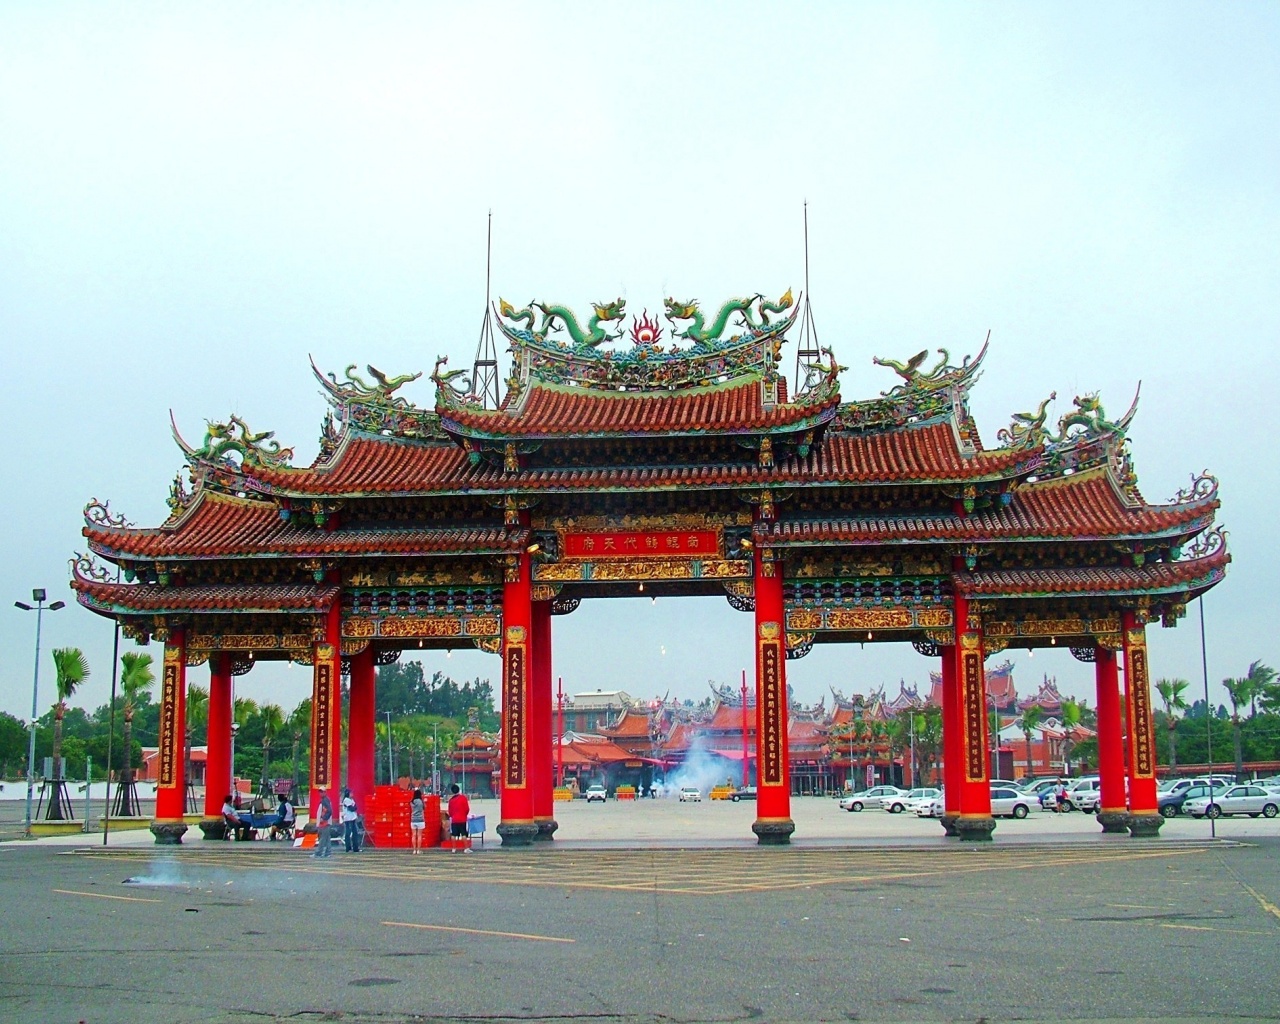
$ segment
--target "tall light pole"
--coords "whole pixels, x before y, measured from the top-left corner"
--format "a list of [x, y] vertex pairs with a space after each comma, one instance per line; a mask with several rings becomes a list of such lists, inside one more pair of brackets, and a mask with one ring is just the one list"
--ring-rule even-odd
[[[36, 722], [38, 711], [38, 689], [42, 615], [47, 594], [44, 588], [35, 588], [32, 592], [32, 599], [36, 602], [35, 607], [16, 600], [14, 605], [23, 611], [37, 611], [37, 626], [36, 630], [32, 714], [29, 730], [29, 742], [25, 820], [25, 835], [31, 835], [35, 748], [36, 738]], [[56, 601], [47, 607], [51, 612], [62, 609], [66, 604], [62, 601]]]
[[432, 792], [436, 793], [440, 793], [438, 766], [438, 720], [432, 722], [433, 732], [432, 763]]

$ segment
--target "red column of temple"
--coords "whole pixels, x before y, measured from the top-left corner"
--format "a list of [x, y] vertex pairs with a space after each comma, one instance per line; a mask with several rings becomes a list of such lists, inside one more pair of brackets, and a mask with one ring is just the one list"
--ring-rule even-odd
[[359, 808], [366, 813], [370, 809], [375, 785], [376, 735], [376, 675], [373, 649], [371, 645], [351, 658], [351, 670], [348, 721], [348, 762], [347, 783]]
[[1104, 832], [1126, 832], [1128, 827], [1125, 792], [1125, 767], [1123, 749], [1117, 660], [1115, 652], [1098, 644], [1095, 648], [1095, 666], [1098, 752], [1100, 783], [1100, 798], [1097, 818]]
[[232, 696], [232, 656], [228, 653], [213, 653], [210, 659], [210, 683], [207, 720], [207, 754], [205, 778], [205, 818], [222, 822], [221, 808], [225, 797], [232, 792], [231, 750]]
[[790, 790], [785, 661], [785, 618], [781, 563], [765, 559], [759, 547], [753, 554], [754, 563], [756, 675], [757, 777], [757, 817], [751, 828], [761, 844], [787, 844], [795, 828], [790, 812]]
[[980, 622], [967, 597], [957, 591], [954, 598], [956, 641], [954, 653], [957, 695], [956, 728], [959, 764], [958, 779], [960, 788], [959, 817], [954, 824], [960, 840], [989, 840], [996, 824], [992, 816], [988, 764], [988, 739], [985, 673]]
[[960, 794], [963, 777], [959, 740], [960, 721], [956, 666], [956, 648], [954, 644], [942, 647], [942, 706], [944, 810], [943, 827], [948, 835], [956, 835], [952, 822], [960, 815]]
[[1145, 628], [1132, 611], [1124, 611], [1122, 618], [1126, 713], [1130, 738], [1128, 765], [1129, 832], [1136, 837], [1157, 835], [1164, 820], [1158, 810], [1155, 771], [1155, 749], [1150, 697]]
[[311, 822], [316, 821], [322, 792], [327, 793], [336, 812], [338, 805], [340, 684], [340, 602], [336, 600], [325, 617], [325, 640], [313, 644], [313, 679], [311, 737], [311, 761], [309, 809]]
[[529, 767], [529, 705], [533, 639], [532, 632], [531, 568], [529, 554], [523, 551], [507, 565], [503, 597], [503, 652], [500, 822], [496, 829], [504, 845], [521, 846], [530, 844], [537, 835], [538, 827], [534, 819], [533, 790]]
[[554, 814], [552, 728], [552, 692], [551, 601], [536, 601], [531, 606], [532, 657], [529, 714], [529, 759], [530, 781], [533, 788], [533, 812], [538, 831], [536, 838], [540, 840], [552, 840], [557, 827]]
[[188, 828], [185, 822], [185, 789], [184, 768], [185, 746], [186, 646], [185, 631], [179, 628], [172, 631], [164, 650], [160, 698], [157, 767], [156, 812], [151, 828], [158, 844], [179, 844]]

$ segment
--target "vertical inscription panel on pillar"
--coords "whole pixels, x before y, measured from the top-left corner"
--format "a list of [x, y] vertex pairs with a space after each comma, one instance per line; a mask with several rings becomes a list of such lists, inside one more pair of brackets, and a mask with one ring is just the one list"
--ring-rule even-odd
[[508, 627], [504, 673], [504, 705], [507, 710], [505, 723], [503, 770], [503, 785], [509, 788], [522, 788], [526, 785], [525, 772], [526, 739], [525, 735], [526, 717], [525, 695], [527, 660], [526, 632], [523, 627]]
[[312, 734], [312, 786], [324, 791], [335, 784], [331, 774], [331, 759], [330, 754], [334, 737], [334, 673], [336, 658], [335, 648], [329, 644], [316, 644], [314, 656]]
[[159, 718], [156, 815], [149, 829], [158, 845], [180, 844], [187, 830], [184, 819], [185, 807], [184, 775], [181, 757], [185, 732], [185, 684], [186, 650], [180, 631], [171, 643], [166, 644], [163, 658]]
[[787, 757], [784, 715], [786, 695], [784, 676], [785, 651], [780, 621], [759, 622], [757, 642], [758, 700], [757, 720], [758, 740], [758, 816], [751, 827], [761, 845], [787, 845], [796, 827], [788, 812], [777, 816], [777, 810], [787, 808]]

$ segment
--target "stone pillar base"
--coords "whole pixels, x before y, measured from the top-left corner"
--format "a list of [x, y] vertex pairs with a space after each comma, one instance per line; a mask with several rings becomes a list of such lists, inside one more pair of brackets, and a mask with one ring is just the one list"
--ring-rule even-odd
[[205, 818], [199, 821], [198, 826], [203, 834], [205, 840], [222, 840], [226, 838], [227, 828], [226, 820], [220, 816], [216, 818]]
[[943, 827], [945, 836], [950, 837], [955, 837], [959, 834], [956, 829], [955, 824], [959, 816], [955, 814], [945, 814], [940, 818], [940, 823]]
[[153, 821], [149, 829], [155, 837], [156, 845], [177, 845], [182, 843], [182, 838], [189, 828], [185, 822], [167, 822]]
[[503, 846], [519, 847], [532, 845], [538, 835], [539, 828], [537, 824], [529, 822], [516, 823], [500, 822], [496, 828], [496, 832], [500, 836]]
[[996, 825], [995, 819], [991, 817], [965, 817], [961, 816], [955, 820], [954, 825], [958, 838], [962, 841], [991, 841]]
[[553, 819], [540, 819], [536, 822], [537, 828], [537, 833], [534, 838], [534, 841], [554, 841], [554, 834], [558, 829], [558, 822]]
[[1156, 811], [1150, 811], [1131, 814], [1128, 819], [1128, 826], [1131, 837], [1136, 838], [1157, 837], [1165, 819]]
[[1096, 819], [1102, 827], [1102, 832], [1116, 834], [1128, 832], [1130, 819], [1127, 811], [1101, 811], [1096, 814]]
[[789, 819], [781, 820], [758, 820], [752, 823], [752, 832], [757, 835], [759, 845], [788, 845], [795, 830], [794, 820]]

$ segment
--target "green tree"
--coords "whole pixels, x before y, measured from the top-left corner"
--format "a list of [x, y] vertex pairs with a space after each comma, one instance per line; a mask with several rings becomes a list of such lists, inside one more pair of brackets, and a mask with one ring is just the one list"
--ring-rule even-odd
[[285, 729], [285, 720], [283, 710], [278, 704], [271, 703], [260, 706], [259, 715], [262, 721], [263, 770], [262, 781], [262, 789], [264, 796], [269, 792], [268, 771], [271, 747], [276, 738]]
[[8, 778], [16, 774], [17, 766], [26, 760], [28, 735], [26, 727], [21, 720], [8, 713], [0, 712], [0, 773], [0, 777]]
[[1275, 709], [1275, 705], [1280, 701], [1280, 687], [1275, 686], [1277, 675], [1276, 670], [1258, 660], [1250, 664], [1246, 677], [1250, 681], [1252, 717], [1257, 716], [1257, 702], [1261, 699], [1264, 711]]
[[922, 776], [936, 775], [942, 754], [942, 713], [940, 707], [929, 705], [922, 710], [914, 713], [916, 751], [917, 759], [922, 767]]
[[53, 762], [54, 793], [49, 802], [48, 818], [61, 820], [63, 816], [60, 761], [62, 744], [62, 729], [64, 717], [67, 711], [67, 703], [81, 683], [90, 675], [89, 663], [79, 648], [59, 648], [52, 651], [56, 671], [55, 686], [57, 700], [54, 705]]
[[1231, 718], [1237, 779], [1243, 776], [1243, 752], [1240, 709], [1249, 705], [1254, 696], [1253, 683], [1247, 676], [1233, 679], [1226, 679], [1222, 682], [1231, 703]]
[[1070, 755], [1075, 744], [1074, 730], [1081, 725], [1082, 713], [1082, 705], [1077, 701], [1069, 699], [1062, 702], [1060, 718], [1064, 733], [1063, 744], [1063, 752], [1064, 768], [1070, 760]]
[[1188, 704], [1182, 695], [1189, 687], [1189, 682], [1181, 679], [1161, 679], [1156, 682], [1156, 688], [1164, 705], [1170, 750], [1169, 771], [1171, 776], [1176, 772], [1177, 762], [1176, 751], [1177, 725], [1181, 712], [1188, 710]]
[[1044, 716], [1043, 709], [1038, 705], [1032, 705], [1023, 711], [1019, 725], [1024, 735], [1026, 747], [1026, 774], [1029, 778], [1034, 775], [1034, 766], [1032, 750], [1032, 735], [1041, 726]]
[[133, 747], [132, 734], [133, 722], [140, 701], [145, 695], [149, 700], [149, 692], [155, 681], [152, 655], [144, 652], [126, 652], [121, 657], [121, 672], [119, 683], [123, 701], [123, 751], [125, 759], [121, 782], [121, 796], [116, 813], [126, 815], [138, 814], [132, 787], [133, 779], [132, 765]]

